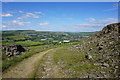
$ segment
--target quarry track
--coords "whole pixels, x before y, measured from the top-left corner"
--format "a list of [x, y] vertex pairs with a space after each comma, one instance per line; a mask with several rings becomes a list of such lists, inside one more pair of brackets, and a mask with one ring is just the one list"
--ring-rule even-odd
[[5, 78], [29, 78], [30, 75], [32, 75], [38, 65], [40, 60], [42, 59], [43, 55], [44, 55], [49, 52], [51, 52], [57, 49], [58, 49], [60, 48], [55, 48], [53, 49], [52, 49], [42, 52], [36, 54], [31, 57], [26, 59], [15, 65], [10, 67], [6, 70], [3, 72], [2, 77]]

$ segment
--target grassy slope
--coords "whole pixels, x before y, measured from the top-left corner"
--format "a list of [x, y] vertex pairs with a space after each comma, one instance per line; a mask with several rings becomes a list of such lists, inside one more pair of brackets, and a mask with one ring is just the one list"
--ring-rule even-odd
[[[69, 77], [82, 77], [85, 75], [80, 75], [81, 72], [85, 71], [86, 73], [90, 71], [89, 70], [94, 68], [95, 66], [94, 67], [93, 62], [86, 59], [85, 56], [84, 52], [80, 52], [79, 49], [73, 49], [70, 47], [63, 47], [62, 49], [58, 50], [54, 53], [54, 60], [59, 67], [61, 67], [62, 71], [60, 72], [64, 75], [67, 75]], [[89, 61], [89, 65], [88, 63]]]

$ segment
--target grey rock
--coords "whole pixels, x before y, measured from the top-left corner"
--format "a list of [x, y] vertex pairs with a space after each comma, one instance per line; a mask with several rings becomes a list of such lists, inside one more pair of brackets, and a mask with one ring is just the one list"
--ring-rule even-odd
[[97, 76], [93, 74], [89, 74], [88, 77], [89, 78], [97, 78]]
[[19, 55], [23, 52], [25, 52], [25, 49], [20, 45], [14, 44], [9, 45], [11, 46], [5, 47], [4, 46], [3, 50], [6, 51], [6, 56], [10, 57], [14, 56]]
[[97, 49], [102, 50], [103, 48], [103, 46], [101, 46]]
[[92, 59], [92, 56], [90, 55], [86, 55], [85, 58], [90, 59]]
[[108, 67], [109, 67], [109, 64], [105, 63], [101, 66]]

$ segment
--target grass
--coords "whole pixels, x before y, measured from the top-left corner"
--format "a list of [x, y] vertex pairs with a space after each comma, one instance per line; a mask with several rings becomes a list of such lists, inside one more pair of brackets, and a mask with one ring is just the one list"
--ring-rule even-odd
[[4, 39], [11, 40], [20, 40], [21, 39], [22, 40], [28, 38], [29, 39], [33, 37], [22, 35], [23, 34], [19, 34], [15, 33], [17, 34], [13, 33], [3, 33], [2, 35]]
[[60, 60], [64, 60], [63, 61], [68, 63], [69, 64], [76, 62], [75, 63], [78, 61], [86, 60], [85, 59], [84, 55], [81, 51], [81, 53], [77, 50], [74, 49], [74, 50], [69, 49], [69, 46], [68, 48], [64, 47], [61, 49], [56, 51], [54, 55], [54, 59], [56, 63], [57, 62]]
[[42, 49], [44, 47], [50, 46], [54, 46], [52, 45], [44, 45], [40, 46], [31, 46], [27, 48], [33, 50]]
[[31, 41], [19, 41], [15, 42], [13, 41], [7, 42], [3, 41], [3, 45], [9, 46], [11, 44], [16, 44], [21, 45], [25, 47], [36, 46], [43, 45], [43, 42], [39, 42]]
[[[69, 46], [65, 46], [62, 48], [58, 50], [54, 53], [54, 62], [60, 67], [61, 67], [63, 73], [64, 71], [64, 75], [68, 75], [73, 74], [73, 77], [80, 76], [79, 73], [83, 71], [83, 70], [87, 72], [88, 70], [88, 73], [90, 69], [94, 69], [96, 67], [92, 64], [94, 63], [90, 60], [88, 60], [85, 58], [86, 53], [84, 52], [80, 52], [80, 50], [76, 48], [71, 48], [70, 45]], [[85, 62], [87, 61], [88, 63]], [[68, 72], [70, 73], [65, 73]]]
[[88, 65], [90, 64], [83, 64], [85, 65], [75, 67], [74, 71], [75, 70], [76, 71], [80, 71], [92, 69], [94, 68], [94, 65], [92, 64]]
[[18, 44], [24, 46], [35, 46], [44, 44], [40, 42], [28, 41], [18, 41], [20, 42], [15, 42], [15, 44]]
[[[87, 59], [85, 58], [85, 54], [81, 52], [78, 51], [77, 49], [74, 49], [72, 50], [69, 47], [63, 47], [62, 49], [57, 50], [54, 54], [54, 60], [57, 64], [59, 61], [64, 62], [64, 64], [68, 64], [62, 68], [67, 69], [72, 67], [75, 66], [76, 69], [78, 69], [78, 64], [80, 64], [80, 62], [85, 61]], [[89, 68], [89, 65], [88, 68]], [[82, 67], [81, 67], [82, 70]], [[84, 66], [83, 66], [84, 67]], [[83, 69], [84, 69], [84, 68]], [[87, 69], [87, 68], [86, 68]], [[79, 71], [79, 70], [78, 71]]]

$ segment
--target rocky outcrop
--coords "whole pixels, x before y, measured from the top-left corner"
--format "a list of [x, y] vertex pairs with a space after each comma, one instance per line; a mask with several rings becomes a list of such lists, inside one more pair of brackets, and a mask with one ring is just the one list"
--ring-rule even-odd
[[11, 45], [7, 47], [3, 47], [3, 49], [5, 52], [6, 56], [11, 57], [17, 55], [19, 55], [23, 52], [25, 52], [25, 49], [20, 45], [15, 44], [11, 44]]
[[113, 23], [115, 24], [110, 24], [103, 28], [102, 31], [104, 33], [108, 33], [114, 31], [119, 32], [120, 34], [120, 23]]

